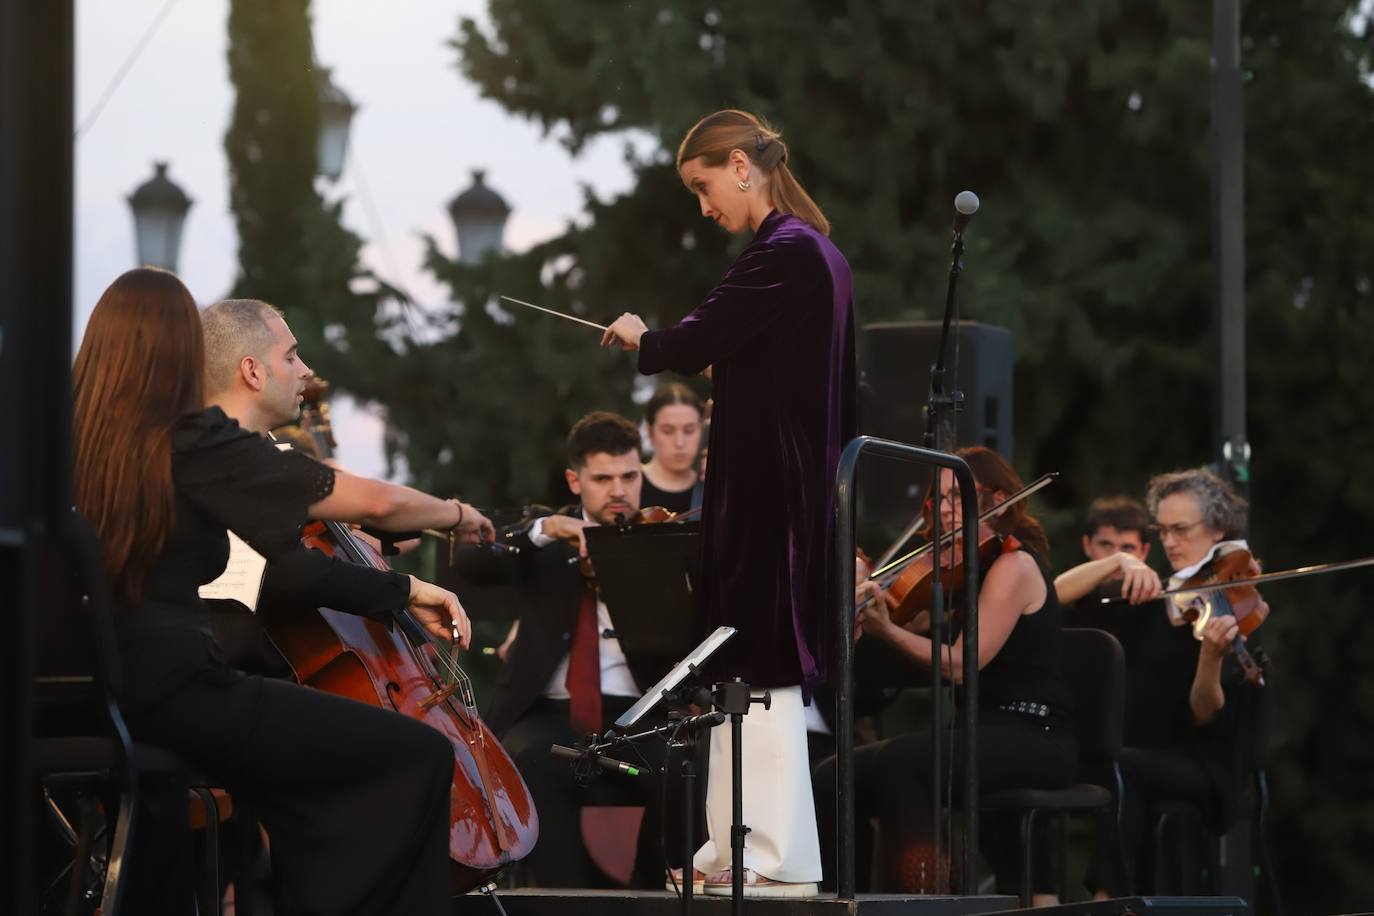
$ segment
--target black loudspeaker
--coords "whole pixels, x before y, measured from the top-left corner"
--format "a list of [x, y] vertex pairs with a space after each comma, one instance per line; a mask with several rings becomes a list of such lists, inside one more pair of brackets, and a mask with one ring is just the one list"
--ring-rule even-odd
[[1249, 907], [1243, 899], [1238, 897], [1126, 897], [1039, 908], [1033, 911], [1039, 916], [1150, 916], [1155, 913], [1159, 916], [1249, 916]]
[[[940, 321], [866, 324], [860, 337], [860, 429], [863, 434], [919, 445], [923, 444], [931, 370], [937, 356], [941, 332]], [[949, 448], [983, 444], [1012, 460], [1013, 359], [1012, 333], [1006, 327], [963, 321], [956, 330], [952, 326], [946, 356], [945, 389], [962, 391], [964, 397], [954, 430], [953, 443], [948, 435], [942, 437]], [[866, 460], [859, 482], [861, 504], [868, 522], [893, 527], [906, 526], [918, 509], [931, 472], [903, 462], [877, 458]]]

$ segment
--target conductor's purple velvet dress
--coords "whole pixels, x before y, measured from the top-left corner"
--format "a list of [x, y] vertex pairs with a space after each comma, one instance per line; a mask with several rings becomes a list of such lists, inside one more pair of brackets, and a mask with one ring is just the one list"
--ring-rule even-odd
[[839, 453], [855, 432], [855, 368], [851, 271], [844, 257], [829, 239], [801, 219], [773, 211], [706, 300], [674, 327], [642, 334], [637, 368], [646, 375], [668, 370], [690, 375], [712, 365], [714, 389], [704, 501], [701, 596], [706, 626], [730, 625], [739, 631], [721, 651], [714, 674], [739, 677], [755, 687], [803, 686], [807, 693], [825, 678], [832, 647], [830, 559], [833, 531], [833, 488]]

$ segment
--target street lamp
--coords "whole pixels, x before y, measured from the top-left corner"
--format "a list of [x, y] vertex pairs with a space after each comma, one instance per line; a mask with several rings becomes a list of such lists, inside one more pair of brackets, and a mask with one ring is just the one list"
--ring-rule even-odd
[[331, 182], [337, 181], [343, 170], [351, 122], [357, 107], [345, 92], [332, 81], [330, 68], [319, 67], [319, 129], [317, 137], [317, 173]]
[[473, 185], [450, 201], [448, 209], [456, 230], [459, 263], [473, 265], [480, 263], [486, 253], [493, 250], [500, 251], [503, 246], [503, 231], [510, 209], [502, 197], [485, 184], [485, 170], [474, 169], [472, 173]]
[[170, 271], [176, 270], [183, 225], [192, 201], [181, 189], [167, 177], [168, 162], [154, 162], [155, 175], [135, 190], [127, 199], [133, 212], [136, 236], [136, 253], [139, 264], [160, 267]]

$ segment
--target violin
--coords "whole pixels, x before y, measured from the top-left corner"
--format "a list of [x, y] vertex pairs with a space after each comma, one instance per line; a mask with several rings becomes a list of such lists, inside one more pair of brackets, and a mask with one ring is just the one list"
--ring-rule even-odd
[[[1269, 609], [1255, 587], [1261, 584], [1365, 567], [1374, 566], [1374, 557], [1369, 557], [1307, 566], [1261, 574], [1257, 563], [1248, 550], [1240, 549], [1219, 556], [1179, 587], [1160, 592], [1157, 597], [1172, 598], [1181, 616], [1192, 623], [1195, 635], [1200, 639], [1203, 628], [1211, 617], [1231, 612], [1237, 619], [1239, 632], [1236, 642], [1237, 654], [1248, 681], [1263, 686], [1263, 657], [1257, 661], [1239, 639], [1251, 633], [1267, 618]], [[1102, 605], [1128, 600], [1120, 596], [1100, 598]], [[1209, 598], [1215, 592], [1222, 592], [1221, 600]], [[1245, 668], [1247, 657], [1255, 668]]]
[[[458, 642], [438, 646], [405, 607], [394, 610], [387, 622], [328, 609], [292, 606], [263, 608], [259, 618], [301, 683], [421, 720], [449, 738], [454, 749], [455, 765], [449, 805], [451, 876], [454, 893], [467, 893], [500, 868], [527, 855], [538, 837], [538, 819], [532, 798], [516, 766], [479, 717], [470, 681], [457, 662]], [[378, 569], [389, 569], [387, 562], [368, 544], [355, 536], [348, 526], [337, 522], [314, 522], [304, 530], [304, 546]], [[308, 408], [310, 428], [318, 446], [330, 442], [327, 418]]]
[[1265, 686], [1263, 660], [1258, 660], [1245, 644], [1245, 638], [1252, 633], [1268, 618], [1270, 608], [1254, 585], [1244, 583], [1261, 575], [1260, 567], [1248, 550], [1241, 548], [1216, 556], [1173, 592], [1173, 603], [1183, 620], [1192, 626], [1195, 637], [1201, 641], [1206, 624], [1215, 617], [1233, 616], [1239, 629], [1231, 645], [1246, 681], [1257, 687]]
[[[936, 576], [933, 546], [931, 542], [897, 560], [881, 566], [870, 575], [892, 596], [890, 616], [894, 623], [902, 627], [930, 605]], [[978, 544], [979, 568], [986, 569], [1000, 555], [1020, 548], [1020, 541], [1009, 535], [1003, 535], [993, 530], [987, 523], [1018, 503], [1053, 482], [1059, 474], [1049, 472], [996, 505], [980, 513], [978, 520]], [[952, 597], [962, 582], [964, 569], [962, 526], [942, 535], [941, 542], [939, 581]]]
[[[933, 551], [927, 551], [910, 563], [886, 589], [892, 597], [890, 617], [899, 626], [905, 625], [919, 613], [930, 608], [936, 576]], [[964, 543], [961, 536], [940, 553], [939, 582], [953, 601], [962, 584], [964, 573]], [[1000, 555], [1019, 549], [1020, 543], [1015, 537], [998, 533], [985, 524], [980, 524], [978, 536], [978, 557], [979, 569], [987, 569]]]

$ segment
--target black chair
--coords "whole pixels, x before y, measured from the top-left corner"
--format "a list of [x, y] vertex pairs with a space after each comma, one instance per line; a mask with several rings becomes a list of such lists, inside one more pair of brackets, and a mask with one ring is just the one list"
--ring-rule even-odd
[[[75, 848], [71, 864], [57, 878], [68, 882], [63, 912], [77, 913], [83, 896], [100, 898], [100, 913], [115, 916], [121, 913], [124, 862], [135, 840], [141, 779], [171, 777], [190, 786], [203, 805], [207, 818], [205, 867], [198, 893], [200, 914], [220, 912], [218, 861], [218, 807], [210, 789], [217, 784], [171, 752], [132, 742], [115, 700], [121, 681], [111, 604], [100, 559], [99, 542], [90, 523], [73, 511], [67, 536], [69, 565], [51, 567], [43, 577], [49, 592], [42, 621], [38, 672], [35, 678], [36, 721], [32, 769], [42, 791], [44, 804], [63, 837]], [[103, 853], [105, 826], [101, 799], [118, 797], [108, 856]], [[74, 822], [62, 807], [74, 798], [79, 814]]]
[[[1063, 663], [1065, 680], [1076, 704], [1074, 711], [1081, 771], [1111, 771], [1118, 789], [1115, 798], [1120, 798], [1121, 774], [1118, 761], [1123, 737], [1125, 666], [1123, 649], [1115, 637], [1105, 631], [1093, 629], [1064, 629], [1063, 634]], [[1100, 785], [1083, 782], [1058, 790], [1012, 789], [989, 793], [982, 797], [980, 810], [987, 812], [1015, 813], [1020, 815], [1021, 882], [1019, 892], [1021, 906], [1030, 907], [1032, 894], [1033, 843], [1036, 821], [1042, 813], [1059, 814], [1062, 820], [1071, 814], [1095, 814], [1116, 804], [1112, 792]], [[1115, 814], [1120, 821], [1120, 806]]]
[[[1255, 655], [1263, 666], [1266, 685], [1248, 698], [1251, 704], [1243, 711], [1249, 720], [1248, 770], [1251, 778], [1239, 806], [1251, 819], [1251, 836], [1256, 857], [1255, 872], [1269, 893], [1274, 912], [1282, 915], [1284, 911], [1267, 839], [1267, 824], [1270, 796], [1266, 766], [1274, 685], [1273, 664], [1260, 650]], [[1154, 887], [1158, 893], [1167, 886], [1178, 887], [1181, 893], [1189, 889], [1185, 866], [1190, 857], [1187, 852], [1170, 846], [1168, 841], [1171, 826], [1183, 847], [1191, 840], [1200, 839], [1211, 886], [1200, 888], [1201, 892], [1218, 892], [1215, 877], [1220, 871], [1222, 837], [1210, 835], [1204, 814], [1196, 805], [1185, 801], [1165, 801], [1156, 808], [1154, 828]], [[1176, 874], [1170, 876], [1168, 866], [1173, 861], [1178, 867]], [[1178, 882], [1175, 886], [1168, 882], [1172, 876]]]

